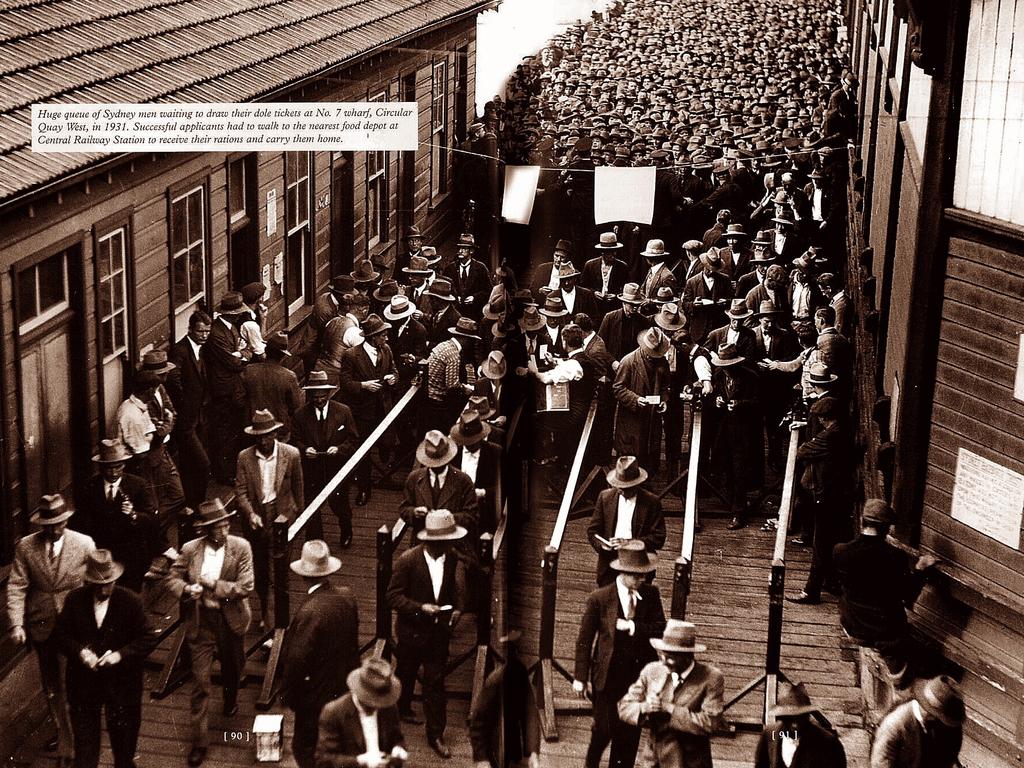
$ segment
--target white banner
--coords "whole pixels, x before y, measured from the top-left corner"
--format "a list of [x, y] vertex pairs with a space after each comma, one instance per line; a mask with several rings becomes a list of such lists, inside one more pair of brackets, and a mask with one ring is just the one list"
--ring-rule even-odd
[[355, 151], [416, 150], [418, 145], [418, 106], [411, 102], [378, 103], [284, 102], [280, 103], [82, 104], [33, 104], [32, 109], [32, 151], [37, 152], [201, 152], [350, 150]]
[[602, 166], [595, 169], [594, 213], [596, 224], [614, 221], [627, 221], [648, 225], [652, 223], [654, 206], [656, 171], [655, 167], [608, 167]]
[[516, 166], [508, 165], [505, 170], [504, 192], [503, 196], [502, 217], [508, 222], [520, 224], [529, 224], [534, 206], [540, 171], [540, 166]]

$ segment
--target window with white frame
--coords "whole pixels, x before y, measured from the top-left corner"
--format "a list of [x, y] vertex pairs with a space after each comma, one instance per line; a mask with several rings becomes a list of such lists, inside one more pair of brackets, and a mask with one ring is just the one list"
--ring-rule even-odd
[[60, 252], [18, 272], [16, 280], [18, 296], [18, 331], [23, 334], [40, 326], [69, 308], [67, 252]]
[[172, 261], [172, 296], [174, 311], [175, 338], [182, 337], [187, 329], [187, 318], [196, 305], [206, 297], [206, 187], [200, 184], [172, 197], [170, 208], [170, 246]]
[[[371, 151], [366, 154], [366, 204], [367, 226], [367, 248], [371, 248], [389, 239], [388, 218], [389, 214], [388, 175], [388, 153], [384, 151]], [[387, 102], [387, 92], [381, 92], [370, 98], [369, 102]]]
[[96, 260], [98, 272], [98, 311], [100, 326], [100, 349], [104, 363], [126, 352], [128, 343], [127, 276], [127, 245], [126, 228], [121, 226], [97, 238]]
[[447, 191], [449, 151], [448, 146], [448, 73], [447, 60], [433, 63], [431, 86], [431, 198], [442, 195]]
[[311, 237], [310, 214], [311, 180], [311, 152], [287, 152], [285, 156], [286, 210], [286, 228], [284, 292], [289, 314], [293, 313], [307, 303], [307, 282], [311, 269]]

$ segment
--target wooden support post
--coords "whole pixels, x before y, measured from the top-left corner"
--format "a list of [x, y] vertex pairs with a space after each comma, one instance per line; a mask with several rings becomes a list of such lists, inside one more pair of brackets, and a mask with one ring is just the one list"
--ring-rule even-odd
[[271, 533], [272, 562], [274, 577], [274, 627], [271, 651], [264, 674], [262, 686], [256, 702], [256, 709], [264, 711], [270, 708], [276, 696], [276, 678], [287, 629], [290, 622], [290, 605], [288, 587], [290, 573], [289, 558], [288, 519], [280, 514], [273, 522]]
[[480, 595], [480, 602], [477, 612], [477, 646], [490, 646], [492, 618], [492, 609], [495, 601], [492, 594], [494, 561], [492, 547], [494, 536], [489, 533], [484, 533], [479, 537], [478, 548], [478, 555], [481, 574]]
[[171, 693], [184, 680], [184, 675], [176, 676], [183, 651], [187, 653], [185, 645], [185, 625], [181, 622], [172, 636], [167, 658], [150, 693], [152, 699], [162, 699]]
[[387, 525], [382, 525], [377, 534], [376, 606], [376, 636], [378, 644], [379, 656], [386, 657], [390, 655], [391, 630], [391, 610], [387, 602], [386, 595], [392, 573], [392, 534]]
[[775, 706], [777, 697], [777, 686], [779, 681], [782, 635], [785, 580], [785, 564], [781, 561], [774, 561], [772, 565], [769, 588], [769, 609], [765, 667], [764, 723], [769, 723], [769, 711]]
[[671, 618], [685, 621], [686, 615], [687, 603], [690, 590], [692, 562], [682, 557], [675, 559], [673, 578], [673, 589], [671, 605]]
[[539, 685], [542, 697], [542, 706], [540, 710], [542, 727], [545, 741], [558, 741], [557, 724], [555, 720], [553, 655], [554, 651], [554, 631], [557, 589], [557, 577], [559, 553], [556, 548], [548, 546], [545, 550], [542, 566], [542, 601], [539, 646]]

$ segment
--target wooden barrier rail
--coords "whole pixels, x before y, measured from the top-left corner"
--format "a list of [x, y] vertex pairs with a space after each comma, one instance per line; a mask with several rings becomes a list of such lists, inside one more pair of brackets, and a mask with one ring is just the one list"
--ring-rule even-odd
[[695, 534], [698, 522], [697, 511], [697, 495], [702, 437], [702, 400], [698, 397], [691, 401], [691, 435], [683, 522], [682, 541], [680, 555], [675, 561], [673, 575], [673, 588], [670, 612], [671, 618], [685, 620], [689, 594], [692, 581], [692, 570]]
[[590, 406], [566, 483], [556, 520], [549, 543], [545, 550], [542, 562], [542, 599], [538, 662], [533, 668], [542, 700], [540, 711], [542, 729], [545, 740], [555, 742], [558, 738], [557, 725], [555, 721], [554, 676], [556, 671], [569, 681], [573, 676], [554, 659], [554, 630], [557, 595], [558, 565], [559, 554], [572, 507], [576, 488], [594, 424], [598, 401], [596, 395]]

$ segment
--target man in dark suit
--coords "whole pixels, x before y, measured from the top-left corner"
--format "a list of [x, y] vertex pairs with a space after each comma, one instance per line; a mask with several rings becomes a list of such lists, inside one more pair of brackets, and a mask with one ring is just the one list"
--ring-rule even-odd
[[762, 301], [771, 301], [778, 309], [783, 311], [783, 321], [790, 316], [790, 289], [788, 272], [782, 267], [774, 263], [767, 268], [763, 282], [753, 287], [743, 298], [747, 306], [752, 312], [757, 311]]
[[770, 465], [781, 468], [788, 442], [788, 431], [780, 428], [783, 418], [793, 405], [794, 399], [793, 385], [799, 380], [795, 374], [769, 368], [771, 361], [790, 361], [800, 354], [800, 344], [794, 331], [780, 324], [779, 319], [784, 313], [779, 312], [773, 302], [765, 300], [761, 303], [754, 317], [758, 324], [754, 329], [755, 344], [749, 358], [757, 362], [765, 429], [768, 441], [768, 457]]
[[475, 258], [476, 246], [474, 237], [470, 234], [461, 234], [456, 245], [456, 259], [447, 269], [444, 274], [450, 281], [457, 300], [460, 313], [473, 319], [479, 321], [485, 303], [491, 289], [490, 272], [487, 266]]
[[408, 274], [403, 271], [410, 265], [411, 259], [422, 256], [421, 250], [423, 245], [423, 238], [420, 229], [415, 226], [408, 226], [403, 233], [403, 239], [405, 244], [405, 248], [396, 258], [394, 268], [395, 276], [401, 283], [403, 278], [402, 276]]
[[374, 765], [379, 767], [400, 768], [408, 757], [395, 704], [401, 693], [402, 687], [386, 659], [369, 658], [349, 674], [347, 680], [348, 693], [326, 704], [320, 717], [315, 764], [316, 768], [349, 768]]
[[553, 252], [552, 260], [538, 265], [534, 271], [534, 278], [530, 288], [534, 298], [538, 303], [542, 303], [549, 293], [558, 290], [559, 276], [559, 270], [562, 264], [571, 262], [571, 257], [574, 250], [571, 241], [559, 238]]
[[[340, 398], [350, 407], [361, 435], [369, 435], [383, 418], [390, 406], [392, 392], [399, 379], [392, 352], [386, 341], [386, 332], [391, 326], [376, 315], [370, 315], [362, 324], [363, 344], [345, 351], [341, 356], [340, 379]], [[365, 506], [371, 495], [371, 462], [368, 454], [357, 468], [355, 480], [358, 490], [356, 506]]]
[[190, 315], [188, 334], [172, 346], [167, 359], [176, 366], [168, 374], [166, 388], [178, 414], [172, 432], [172, 447], [177, 451], [177, 462], [187, 505], [194, 510], [205, 499], [210, 471], [210, 460], [206, 448], [206, 407], [209, 391], [202, 348], [211, 333], [212, 321], [206, 313], [197, 310]]
[[102, 708], [106, 708], [106, 721], [115, 768], [133, 768], [141, 717], [143, 680], [143, 661], [156, 644], [157, 636], [149, 631], [141, 599], [133, 591], [114, 585], [125, 569], [114, 560], [109, 550], [99, 549], [90, 554], [83, 577], [84, 585], [69, 594], [54, 629], [57, 641], [67, 659], [66, 679], [70, 714], [74, 739], [76, 768], [96, 768], [99, 762], [101, 739], [100, 720]]
[[611, 310], [616, 302], [616, 298], [628, 281], [628, 265], [617, 256], [623, 247], [613, 232], [602, 233], [595, 249], [599, 255], [585, 262], [579, 282], [579, 285], [593, 291], [603, 313]]
[[754, 768], [847, 768], [846, 755], [841, 741], [835, 732], [819, 725], [809, 716], [819, 710], [811, 701], [802, 684], [792, 684], [784, 680], [779, 686], [779, 691], [776, 705], [769, 712], [769, 716], [774, 722], [766, 726], [760, 735], [755, 754]]
[[619, 720], [617, 704], [644, 667], [657, 657], [649, 641], [662, 635], [666, 625], [659, 590], [646, 579], [656, 568], [641, 541], [628, 541], [621, 546], [610, 567], [618, 574], [614, 581], [591, 592], [587, 598], [576, 643], [573, 690], [582, 699], [589, 687], [592, 693], [594, 721], [584, 765], [588, 768], [597, 768], [607, 744], [611, 743], [609, 768], [628, 768], [635, 764], [641, 729]]
[[417, 722], [410, 704], [418, 671], [422, 666], [422, 691], [428, 745], [443, 759], [450, 759], [451, 752], [444, 740], [447, 717], [444, 671], [447, 664], [452, 629], [457, 623], [464, 608], [465, 572], [462, 564], [452, 550], [452, 545], [467, 535], [467, 529], [457, 524], [454, 515], [446, 509], [436, 509], [425, 516], [423, 529], [416, 534], [421, 543], [402, 554], [395, 563], [387, 594], [388, 605], [396, 612], [397, 675], [402, 685], [402, 695], [398, 702], [399, 712], [406, 721]]
[[193, 689], [191, 694], [192, 748], [188, 756], [189, 767], [196, 768], [205, 760], [209, 742], [209, 705], [212, 666], [215, 653], [219, 656], [223, 694], [223, 714], [230, 717], [238, 713], [237, 694], [245, 662], [244, 639], [251, 620], [248, 598], [254, 587], [252, 550], [246, 539], [228, 534], [230, 514], [219, 499], [201, 504], [192, 524], [200, 537], [184, 544], [177, 559], [171, 567], [168, 587], [183, 603], [181, 609], [191, 656]]
[[735, 297], [744, 299], [752, 289], [764, 282], [768, 267], [774, 263], [774, 258], [770, 251], [771, 239], [774, 233], [770, 230], [760, 230], [752, 243], [754, 251], [749, 263], [751, 270], [738, 278], [736, 282]]
[[570, 315], [578, 313], [583, 313], [595, 319], [603, 314], [600, 310], [594, 293], [589, 289], [577, 285], [577, 279], [581, 273], [569, 262], [564, 262], [559, 269], [559, 289], [551, 295], [561, 297], [563, 305]]
[[451, 465], [458, 453], [458, 446], [444, 434], [436, 430], [430, 430], [425, 436], [416, 452], [416, 458], [422, 466], [409, 473], [406, 480], [404, 497], [399, 509], [401, 515], [417, 534], [423, 527], [426, 516], [430, 510], [439, 509], [449, 510], [460, 524], [471, 530], [475, 528], [478, 519], [477, 500], [474, 483], [463, 471]]
[[499, 511], [495, 507], [502, 462], [502, 448], [486, 439], [492, 427], [481, 419], [480, 414], [474, 409], [467, 408], [450, 431], [448, 438], [459, 447], [451, 465], [459, 468], [473, 483], [480, 530], [493, 532]]
[[754, 353], [756, 342], [755, 333], [746, 323], [755, 314], [748, 307], [743, 300], [734, 299], [730, 307], [725, 313], [728, 323], [709, 332], [706, 338], [705, 345], [708, 349], [717, 349], [722, 345], [728, 343], [736, 345], [740, 355], [750, 359]]
[[839, 334], [849, 339], [852, 331], [852, 307], [838, 276], [832, 273], [823, 273], [818, 278], [818, 284], [822, 292], [827, 299], [835, 315], [833, 326]]
[[325, 541], [313, 539], [304, 543], [300, 558], [290, 564], [291, 570], [302, 578], [307, 597], [291, 619], [282, 653], [283, 674], [281, 686], [282, 701], [295, 712], [292, 752], [300, 768], [314, 768], [321, 709], [329, 702], [345, 694], [347, 675], [359, 666], [358, 610], [356, 601], [348, 588], [332, 586], [330, 577], [340, 569], [342, 562], [331, 554]]
[[120, 585], [137, 593], [141, 590], [144, 576], [154, 557], [166, 548], [166, 542], [156, 517], [156, 503], [145, 480], [123, 471], [130, 456], [121, 443], [113, 440], [102, 440], [100, 446], [100, 452], [92, 458], [99, 468], [99, 473], [87, 481], [83, 494], [83, 503], [71, 527], [91, 537], [99, 548], [110, 550], [124, 570]]
[[256, 439], [256, 444], [242, 451], [237, 460], [236, 504], [241, 515], [242, 529], [252, 548], [252, 561], [255, 577], [255, 588], [261, 603], [261, 622], [265, 628], [272, 626], [269, 609], [271, 527], [277, 516], [282, 515], [292, 522], [304, 509], [304, 483], [299, 449], [276, 439], [282, 425], [270, 411], [260, 410], [254, 415], [251, 425], [245, 428], [245, 433]]
[[424, 315], [423, 320], [428, 333], [428, 347], [432, 348], [451, 337], [449, 328], [456, 327], [459, 319], [463, 316], [456, 307], [457, 298], [453, 291], [451, 282], [446, 278], [438, 278], [433, 281], [425, 295], [429, 300], [432, 311], [431, 315]]
[[607, 481], [611, 488], [603, 490], [599, 495], [587, 531], [588, 540], [598, 555], [597, 570], [597, 582], [600, 587], [614, 581], [615, 575], [610, 566], [617, 556], [619, 549], [627, 542], [639, 540], [643, 542], [647, 552], [654, 554], [663, 546], [666, 538], [666, 527], [659, 499], [652, 493], [641, 487], [648, 477], [648, 472], [638, 464], [636, 458], [631, 456], [619, 456], [614, 469], [607, 474]]
[[287, 335], [279, 332], [266, 339], [266, 360], [252, 360], [242, 372], [241, 376], [246, 395], [247, 410], [245, 414], [248, 422], [257, 411], [263, 409], [273, 412], [283, 424], [279, 437], [286, 442], [290, 437], [292, 416], [303, 405], [304, 400], [296, 374], [286, 366], [286, 359], [290, 358]]
[[[302, 458], [304, 493], [305, 500], [313, 500], [353, 454], [360, 444], [360, 434], [349, 407], [331, 398], [337, 388], [330, 383], [326, 371], [312, 371], [303, 388], [309, 401], [295, 413], [293, 421], [292, 443], [299, 451]], [[329, 497], [328, 502], [339, 523], [341, 548], [349, 547], [352, 539], [352, 514], [348, 496], [350, 483], [347, 479], [339, 485]], [[307, 539], [323, 539], [323, 525], [319, 510], [306, 526]]]
[[241, 375], [244, 363], [240, 349], [239, 317], [249, 316], [240, 293], [231, 291], [223, 296], [218, 307], [219, 314], [213, 324], [209, 336], [202, 346], [201, 353], [209, 388], [207, 420], [209, 452], [213, 473], [218, 481], [230, 485], [234, 482], [239, 436], [245, 421], [245, 398]]
[[833, 563], [842, 592], [840, 603], [840, 621], [843, 628], [859, 645], [877, 649], [888, 667], [890, 675], [899, 683], [914, 676], [907, 666], [912, 652], [909, 641], [909, 628], [906, 611], [913, 606], [925, 584], [928, 572], [936, 563], [935, 557], [927, 553], [919, 556], [913, 566], [905, 553], [887, 542], [886, 537], [891, 526], [896, 520], [891, 507], [882, 499], [868, 499], [862, 510], [860, 535], [852, 541], [835, 545], [833, 552]]
[[720, 272], [722, 261], [717, 251], [710, 251], [701, 255], [702, 272], [687, 281], [684, 287], [681, 308], [689, 319], [691, 337], [695, 343], [703, 343], [706, 335], [710, 330], [721, 326], [725, 322], [724, 307], [733, 294], [730, 279]]
[[647, 321], [639, 312], [639, 308], [645, 301], [640, 292], [639, 285], [635, 283], [626, 283], [621, 293], [617, 297], [621, 303], [621, 308], [606, 314], [599, 327], [598, 334], [604, 341], [608, 353], [612, 358], [612, 370], [617, 370], [620, 360], [638, 347], [637, 337], [647, 326]]
[[776, 216], [771, 220], [775, 225], [774, 236], [770, 248], [777, 264], [782, 265], [788, 265], [806, 250], [807, 243], [796, 233], [794, 220], [788, 218]]

